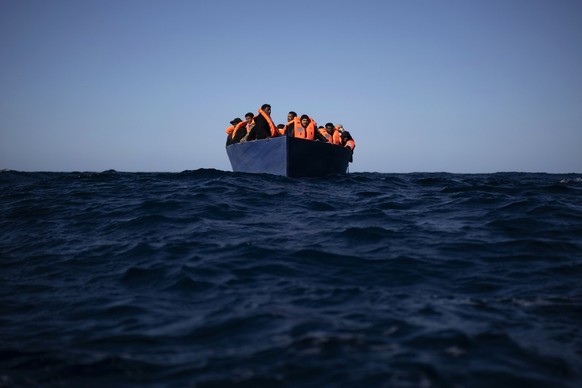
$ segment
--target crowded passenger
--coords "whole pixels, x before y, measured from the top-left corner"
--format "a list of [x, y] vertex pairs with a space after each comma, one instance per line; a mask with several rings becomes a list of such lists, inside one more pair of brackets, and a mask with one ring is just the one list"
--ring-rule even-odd
[[271, 105], [265, 104], [258, 109], [258, 114], [254, 115], [250, 112], [245, 115], [245, 121], [236, 118], [230, 122], [231, 126], [226, 129], [227, 137], [227, 145], [235, 143], [263, 139], [280, 136], [285, 136], [299, 138], [324, 142], [344, 147], [349, 149], [353, 152], [355, 148], [355, 141], [349, 132], [345, 130], [341, 124], [336, 126], [333, 123], [329, 122], [324, 126], [317, 127], [316, 123], [310, 116], [303, 114], [300, 118], [295, 111], [288, 112], [286, 125], [282, 124], [275, 126], [271, 118]]
[[332, 123], [328, 123], [324, 126], [319, 126], [318, 131], [317, 130], [315, 139], [333, 144], [335, 144], [333, 140], [333, 136], [335, 129]]
[[310, 140], [314, 140], [316, 128], [316, 122], [307, 115], [303, 114], [300, 118], [295, 117], [291, 123], [287, 125], [287, 136], [292, 137], [301, 138]]
[[355, 142], [350, 133], [344, 129], [342, 125], [340, 123], [336, 128], [338, 132], [340, 135], [341, 143], [340, 143], [343, 147], [347, 147], [348, 148], [353, 152], [355, 148]]
[[293, 111], [289, 111], [287, 117], [287, 123], [285, 127], [285, 132], [288, 136], [289, 132], [288, 129], [293, 122], [293, 120], [297, 117], [297, 113]]
[[268, 104], [264, 104], [259, 108], [258, 113], [254, 118], [254, 122], [255, 124], [241, 141], [242, 142], [253, 140], [266, 139], [264, 138], [275, 137], [279, 135], [278, 131], [270, 116], [271, 112], [271, 106]]
[[232, 124], [228, 127], [226, 129], [227, 136], [226, 145], [232, 144], [232, 134], [238, 124], [242, 122], [242, 120], [238, 117], [229, 122]]
[[296, 116], [297, 118], [297, 113], [293, 111], [290, 111], [287, 116], [287, 124], [289, 124], [293, 121]]
[[245, 120], [236, 125], [234, 130], [231, 136], [231, 144], [238, 143], [247, 135], [250, 130], [254, 125], [254, 117], [253, 113], [249, 112], [245, 115]]

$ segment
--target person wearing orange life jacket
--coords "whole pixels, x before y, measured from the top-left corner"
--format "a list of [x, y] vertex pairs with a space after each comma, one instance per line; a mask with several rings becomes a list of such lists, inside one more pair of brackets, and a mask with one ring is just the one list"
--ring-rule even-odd
[[322, 127], [324, 126], [318, 128], [318, 133], [316, 133], [316, 140], [319, 140], [327, 142], [331, 144], [339, 144], [339, 138], [338, 136], [334, 136], [335, 132], [335, 129], [333, 123], [326, 123], [325, 127]]
[[326, 138], [327, 133], [324, 126], [318, 126], [315, 132], [314, 140], [317, 141], [328, 142], [327, 136]]
[[296, 116], [297, 118], [297, 113], [293, 111], [289, 111], [291, 112], [288, 112], [287, 119], [288, 123], [290, 123]]
[[245, 115], [245, 120], [237, 124], [231, 135], [230, 140], [230, 144], [239, 143], [248, 133], [254, 124], [253, 117], [254, 119], [254, 114], [250, 112]]
[[297, 113], [293, 111], [289, 111], [287, 117], [287, 123], [285, 126], [285, 134], [289, 136], [289, 132], [291, 132], [293, 131], [288, 128], [293, 124], [293, 120], [297, 117]]
[[344, 129], [342, 125], [341, 124], [336, 127], [338, 133], [339, 133], [341, 141], [341, 145], [348, 148], [353, 152], [355, 148], [355, 142], [350, 133]]
[[341, 134], [338, 129], [338, 127], [335, 127], [333, 131], [333, 135], [332, 136], [333, 140], [333, 144], [337, 145], [342, 146], [342, 143]]
[[330, 122], [326, 124], [326, 129], [328, 133], [332, 136], [332, 140], [331, 143], [335, 145], [342, 145], [341, 136], [341, 135], [333, 123]]
[[308, 116], [304, 114], [300, 118], [296, 117], [294, 118], [292, 123], [287, 126], [287, 136], [306, 139], [310, 140], [314, 140], [317, 123], [313, 119]]
[[232, 134], [238, 124], [242, 122], [242, 120], [238, 117], [229, 122], [232, 124], [228, 127], [226, 129], [227, 136], [226, 145], [232, 144]]
[[242, 142], [252, 140], [256, 140], [279, 136], [279, 133], [277, 129], [270, 116], [271, 114], [271, 106], [268, 104], [263, 104], [259, 109], [257, 114], [254, 118], [255, 125], [251, 128], [249, 132], [241, 141]]

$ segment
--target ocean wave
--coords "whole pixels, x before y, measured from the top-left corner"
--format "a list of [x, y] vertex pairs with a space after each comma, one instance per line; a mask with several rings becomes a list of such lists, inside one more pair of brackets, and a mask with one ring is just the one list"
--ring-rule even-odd
[[533, 386], [578, 387], [582, 379], [580, 326], [582, 262], [580, 184], [578, 175], [504, 173], [494, 174], [396, 174], [360, 173], [316, 179], [299, 179], [201, 169], [177, 173], [77, 172], [67, 173], [0, 171], [0, 361], [0, 385], [15, 386], [43, 385], [202, 386], [366, 385], [379, 386]]

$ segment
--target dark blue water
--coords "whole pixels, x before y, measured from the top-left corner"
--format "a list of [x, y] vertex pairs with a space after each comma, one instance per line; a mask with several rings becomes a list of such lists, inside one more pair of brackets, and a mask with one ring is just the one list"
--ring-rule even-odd
[[325, 179], [299, 179], [204, 170], [175, 173], [24, 173], [4, 170], [0, 176], [0, 386], [273, 386], [504, 387], [579, 387], [582, 382], [582, 179], [577, 175], [503, 173], [482, 175], [360, 173]]

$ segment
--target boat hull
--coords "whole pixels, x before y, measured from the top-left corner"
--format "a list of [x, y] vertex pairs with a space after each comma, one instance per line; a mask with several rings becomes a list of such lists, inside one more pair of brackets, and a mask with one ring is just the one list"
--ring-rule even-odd
[[349, 149], [322, 142], [282, 136], [279, 137], [233, 144], [226, 147], [227, 154], [234, 172], [263, 173], [293, 177], [319, 177], [346, 173], [351, 157], [351, 153]]

